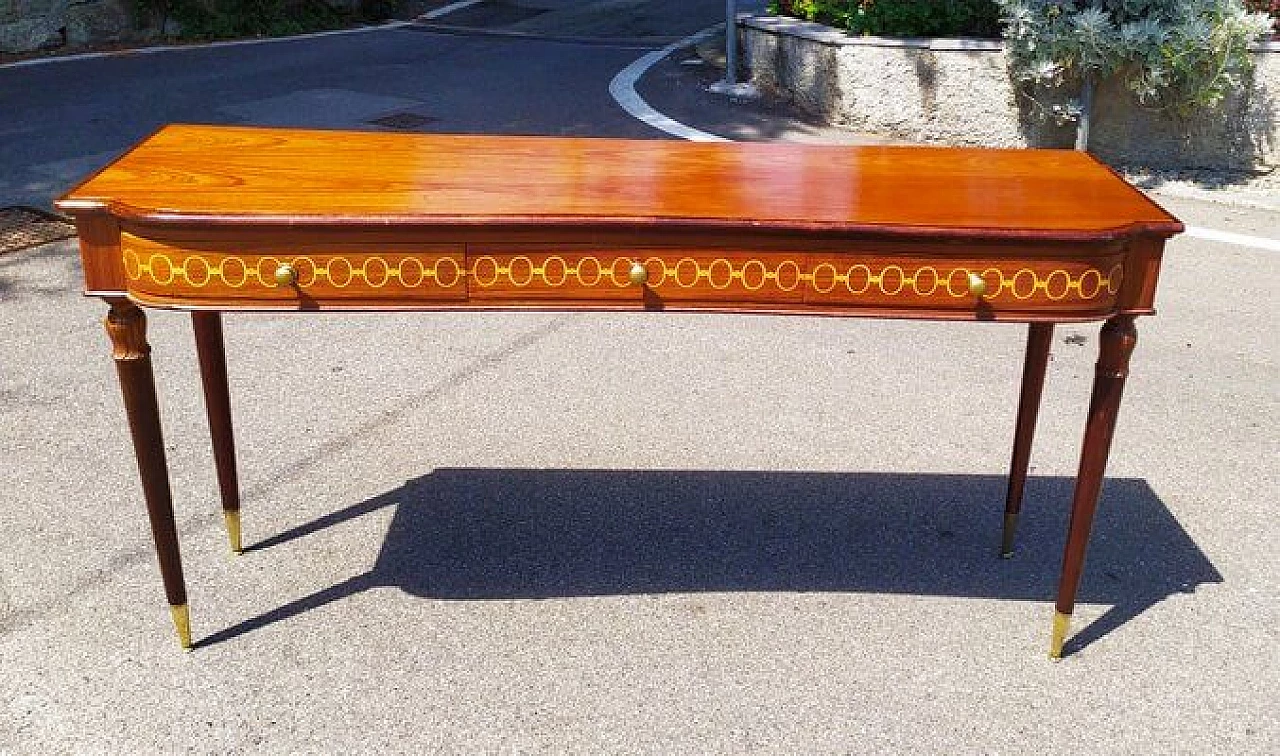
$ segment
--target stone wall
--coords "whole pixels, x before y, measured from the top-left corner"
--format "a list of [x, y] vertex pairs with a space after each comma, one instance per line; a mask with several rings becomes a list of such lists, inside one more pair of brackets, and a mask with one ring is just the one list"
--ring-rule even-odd
[[130, 0], [0, 0], [0, 53], [21, 53], [39, 50], [142, 38], [148, 36], [133, 20]]
[[[1062, 127], [1043, 117], [1036, 102], [1015, 90], [1008, 72], [1009, 62], [1000, 41], [956, 39], [900, 39], [853, 37], [825, 26], [774, 16], [755, 16], [740, 20], [744, 54], [756, 85], [784, 97], [824, 121], [915, 142], [998, 147], [1067, 147], [1073, 144], [1074, 126]], [[1280, 45], [1269, 43], [1255, 52], [1256, 69], [1248, 89], [1227, 101], [1219, 110], [1185, 120], [1138, 108], [1118, 83], [1109, 83], [1097, 92], [1089, 149], [1112, 164], [1162, 169], [1269, 170], [1280, 164], [1280, 124], [1276, 116], [1280, 90]]]

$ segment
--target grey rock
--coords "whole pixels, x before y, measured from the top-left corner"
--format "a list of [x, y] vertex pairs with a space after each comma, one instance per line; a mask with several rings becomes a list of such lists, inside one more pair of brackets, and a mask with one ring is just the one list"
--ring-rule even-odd
[[[1047, 114], [1048, 99], [1017, 90], [1010, 77], [1008, 59], [1000, 43], [993, 40], [906, 40], [851, 37], [828, 27], [758, 15], [740, 25], [744, 51], [755, 84], [826, 122], [914, 142], [993, 147], [1070, 147], [1074, 139], [1074, 124], [1058, 125]], [[1280, 83], [1280, 52], [1275, 45], [1260, 45], [1254, 54], [1256, 67], [1246, 87], [1217, 108], [1185, 119], [1138, 107], [1119, 82], [1107, 81], [1097, 92], [1090, 136], [1090, 151], [1113, 164], [1161, 169], [1205, 169], [1238, 172], [1272, 168], [1280, 163], [1280, 123], [1276, 117]]]
[[66, 10], [65, 23], [67, 43], [73, 45], [81, 45], [117, 41], [127, 37], [134, 26], [133, 17], [121, 0], [97, 0], [93, 2], [87, 2], [71, 5]]

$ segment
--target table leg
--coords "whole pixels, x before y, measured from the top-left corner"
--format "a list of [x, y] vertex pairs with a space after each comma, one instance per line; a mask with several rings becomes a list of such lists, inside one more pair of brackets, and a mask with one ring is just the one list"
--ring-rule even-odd
[[124, 298], [109, 298], [110, 310], [104, 323], [113, 347], [113, 355], [120, 382], [163, 583], [172, 616], [182, 648], [190, 649], [191, 641], [186, 591], [183, 577], [150, 354], [150, 347], [146, 340], [146, 321], [144, 312]]
[[231, 550], [237, 554], [241, 553], [240, 503], [222, 325], [219, 312], [192, 312], [192, 321], [196, 344], [223, 512]]
[[1137, 341], [1137, 334], [1132, 315], [1117, 315], [1108, 320], [1101, 329], [1100, 348], [1075, 489], [1054, 618], [1050, 656], [1056, 659], [1061, 657], [1080, 579], [1094, 515], [1100, 492], [1130, 358]]
[[1030, 455], [1054, 329], [1054, 323], [1034, 323], [1029, 326], [1015, 436], [1007, 493], [1000, 555], [1004, 558], [1012, 557], [1015, 534], [1028, 470]]

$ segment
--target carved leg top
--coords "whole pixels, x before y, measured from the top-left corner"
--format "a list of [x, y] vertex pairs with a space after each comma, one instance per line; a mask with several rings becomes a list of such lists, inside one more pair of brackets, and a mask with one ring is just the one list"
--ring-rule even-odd
[[1130, 357], [1136, 345], [1137, 335], [1134, 315], [1118, 315], [1105, 322], [1100, 333], [1100, 349], [1097, 370], [1120, 376], [1128, 375]]
[[144, 312], [129, 300], [121, 298], [111, 298], [106, 300], [111, 307], [104, 321], [105, 326], [112, 343], [112, 356], [116, 361], [135, 360], [147, 357], [151, 351], [146, 339], [146, 318]]

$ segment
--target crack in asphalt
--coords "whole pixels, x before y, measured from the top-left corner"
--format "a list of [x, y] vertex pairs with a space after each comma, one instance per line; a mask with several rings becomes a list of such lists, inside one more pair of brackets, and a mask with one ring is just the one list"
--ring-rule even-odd
[[[393, 424], [406, 415], [424, 408], [471, 380], [535, 345], [562, 329], [571, 316], [562, 314], [483, 355], [448, 375], [434, 386], [397, 405], [396, 409], [384, 410], [339, 436], [323, 443], [288, 465], [285, 470], [241, 492], [244, 499], [256, 497], [299, 479], [332, 455]], [[149, 545], [114, 554], [89, 578], [79, 581], [63, 594], [34, 607], [7, 611], [13, 604], [0, 575], [0, 637], [28, 628], [43, 619], [63, 614], [73, 606], [75, 599], [101, 584], [110, 576], [155, 557], [154, 548]], [[222, 525], [222, 514], [220, 510], [185, 518], [178, 523], [179, 532], [202, 532]]]

